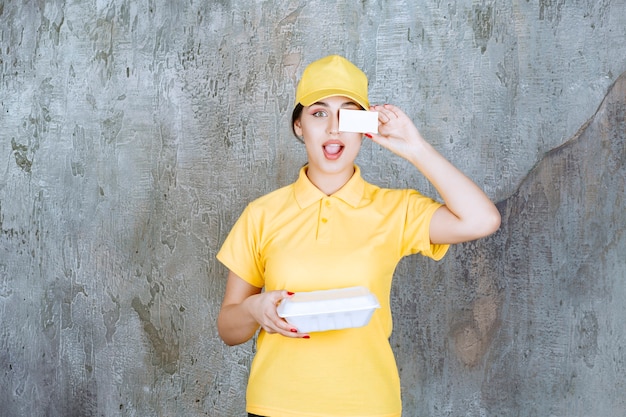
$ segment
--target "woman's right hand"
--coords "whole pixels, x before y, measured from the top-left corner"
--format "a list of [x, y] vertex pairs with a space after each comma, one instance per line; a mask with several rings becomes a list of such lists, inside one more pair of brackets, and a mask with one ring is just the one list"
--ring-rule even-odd
[[277, 307], [284, 299], [294, 295], [285, 290], [262, 292], [262, 289], [251, 285], [230, 270], [223, 302], [217, 321], [218, 332], [223, 341], [231, 346], [243, 343], [253, 337], [260, 325], [268, 333], [273, 334], [277, 333], [285, 337], [298, 338], [309, 338], [308, 334], [299, 332], [282, 318], [278, 316]]
[[262, 293], [248, 297], [244, 303], [250, 314], [264, 331], [265, 330], [268, 334], [273, 334], [277, 333], [287, 337], [304, 337], [308, 334], [300, 334], [294, 326], [289, 324], [286, 320], [278, 316], [277, 309], [281, 302], [285, 299], [293, 296], [293, 293], [284, 290], [280, 291], [271, 291]]

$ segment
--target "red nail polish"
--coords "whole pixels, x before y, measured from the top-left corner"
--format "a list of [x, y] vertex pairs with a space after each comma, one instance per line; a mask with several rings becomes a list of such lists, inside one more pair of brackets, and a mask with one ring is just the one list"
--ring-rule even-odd
[[294, 295], [296, 293], [288, 291], [287, 294], [290, 296]]
[[292, 329], [289, 330], [293, 333], [297, 333], [297, 329], [292, 328]]
[[304, 339], [308, 339], [311, 337], [308, 335], [303, 336]]
[[372, 138], [374, 137], [369, 133], [365, 133], [365, 136], [371, 139]]

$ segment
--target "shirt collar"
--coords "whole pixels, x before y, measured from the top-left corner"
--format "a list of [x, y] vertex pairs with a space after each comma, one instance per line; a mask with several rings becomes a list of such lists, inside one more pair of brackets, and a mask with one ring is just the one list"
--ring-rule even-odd
[[[300, 169], [299, 177], [294, 184], [294, 188], [295, 198], [300, 208], [305, 208], [327, 196], [313, 184], [308, 178], [306, 174], [306, 166]], [[331, 195], [340, 199], [353, 207], [357, 207], [363, 197], [365, 186], [365, 182], [361, 176], [360, 168], [355, 164], [355, 172], [348, 182], [339, 190]]]

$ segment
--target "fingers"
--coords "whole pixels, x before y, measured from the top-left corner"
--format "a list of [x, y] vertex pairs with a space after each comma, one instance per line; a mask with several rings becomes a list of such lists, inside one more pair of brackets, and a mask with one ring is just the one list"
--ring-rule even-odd
[[382, 105], [377, 105], [371, 106], [371, 110], [379, 112], [379, 122], [383, 125], [401, 117], [405, 114], [397, 107], [393, 105], [389, 104]]
[[284, 299], [293, 296], [292, 292], [284, 291], [272, 291], [264, 293], [258, 295], [258, 299], [253, 308], [254, 310], [253, 315], [255, 319], [263, 329], [270, 334], [279, 334], [286, 337], [297, 338], [308, 338], [308, 334], [299, 332], [296, 328], [288, 323], [282, 318], [278, 316], [277, 308]]
[[378, 112], [378, 116], [379, 124], [377, 133], [368, 133], [364, 135], [369, 139], [401, 157], [411, 161], [415, 158], [416, 154], [424, 143], [424, 141], [415, 125], [407, 115], [399, 108], [390, 104], [370, 106], [370, 110]]

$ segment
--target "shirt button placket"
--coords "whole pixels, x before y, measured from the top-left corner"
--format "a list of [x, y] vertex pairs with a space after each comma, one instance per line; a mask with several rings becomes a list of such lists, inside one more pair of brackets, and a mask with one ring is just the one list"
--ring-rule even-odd
[[330, 237], [331, 233], [330, 232], [329, 221], [330, 215], [331, 201], [327, 198], [322, 200], [320, 215], [320, 220], [318, 237], [320, 241], [326, 241], [326, 242], [330, 241]]

